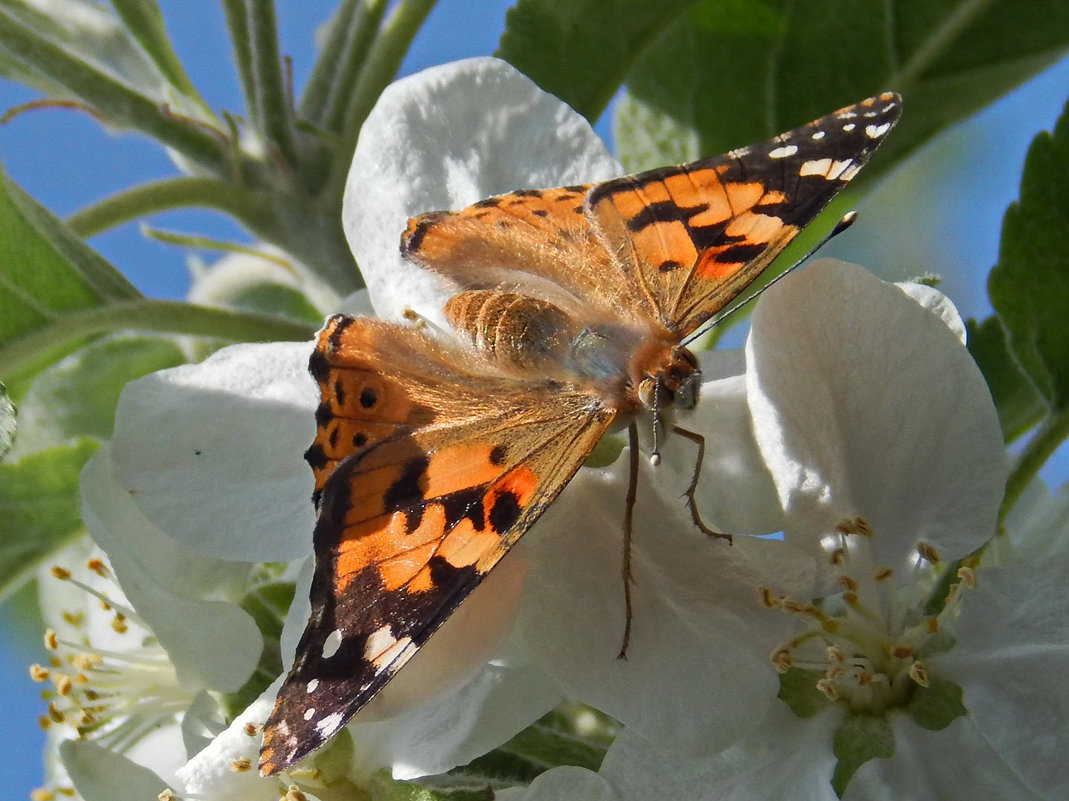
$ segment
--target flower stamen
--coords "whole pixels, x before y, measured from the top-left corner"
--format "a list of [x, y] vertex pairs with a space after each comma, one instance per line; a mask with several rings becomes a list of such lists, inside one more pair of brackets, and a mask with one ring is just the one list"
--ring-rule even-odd
[[[134, 613], [105, 593], [74, 578], [72, 570], [58, 566], [51, 568], [51, 575], [80, 589], [112, 613], [107, 629], [89, 626], [85, 615], [78, 612], [67, 612], [61, 617], [70, 627], [69, 636], [62, 637], [53, 629], [45, 630], [44, 645], [52, 655], [47, 666], [36, 664], [30, 666], [30, 676], [35, 682], [52, 685], [41, 696], [47, 703], [47, 714], [39, 719], [42, 726], [67, 725], [74, 729], [77, 737], [91, 737], [107, 747], [122, 751], [158, 726], [175, 723], [193, 700], [193, 692], [179, 684], [174, 666], [166, 652], [147, 628]], [[85, 567], [97, 577], [113, 582], [112, 573], [102, 559], [94, 558]], [[93, 640], [104, 636], [108, 630], [118, 636], [114, 647], [106, 649], [94, 646]], [[118, 597], [122, 594], [116, 584], [111, 596]]]
[[963, 592], [975, 584], [975, 572], [962, 566], [938, 615], [924, 614], [927, 595], [937, 584], [941, 562], [938, 552], [928, 543], [918, 543], [910, 579], [898, 586], [893, 569], [884, 565], [869, 568], [870, 546], [877, 533], [864, 518], [857, 517], [840, 522], [825, 543], [839, 572], [838, 583], [842, 591], [815, 604], [779, 596], [766, 587], [760, 589], [764, 606], [778, 609], [796, 618], [807, 631], [773, 650], [771, 661], [779, 674], [796, 668], [822, 674], [814, 686], [829, 701], [842, 704], [855, 713], [878, 714], [907, 703], [915, 688], [928, 688], [931, 680], [921, 656], [930, 651], [931, 641], [941, 630], [941, 620], [957, 615]]

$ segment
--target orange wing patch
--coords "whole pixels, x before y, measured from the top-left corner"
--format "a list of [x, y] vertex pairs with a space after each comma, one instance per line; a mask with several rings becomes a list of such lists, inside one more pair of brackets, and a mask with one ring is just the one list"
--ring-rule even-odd
[[639, 286], [658, 319], [667, 327], [686, 336], [737, 297], [858, 172], [901, 115], [900, 97], [888, 93], [826, 116], [760, 144], [687, 165], [668, 167], [610, 181], [593, 188], [588, 197], [588, 215], [611, 253], [617, 253], [629, 281]]

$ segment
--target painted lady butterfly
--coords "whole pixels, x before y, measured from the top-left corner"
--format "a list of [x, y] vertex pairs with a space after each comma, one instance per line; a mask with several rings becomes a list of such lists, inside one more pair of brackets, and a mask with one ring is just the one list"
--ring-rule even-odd
[[658, 418], [664, 407], [694, 405], [701, 377], [697, 360], [682, 342], [741, 293], [858, 172], [901, 115], [900, 97], [886, 92], [765, 142], [692, 164], [657, 169], [595, 185], [519, 191], [483, 200], [462, 211], [429, 213], [410, 220], [400, 242], [403, 255], [463, 289], [446, 304], [444, 313], [465, 346], [438, 340], [419, 328], [336, 314], [322, 329], [309, 367], [321, 390], [317, 435], [306, 456], [314, 472], [319, 517], [314, 536], [317, 561], [311, 588], [312, 615], [265, 730], [260, 769], [267, 775], [286, 769], [323, 744], [392, 678], [554, 500], [612, 424], [629, 426], [632, 474], [624, 527], [628, 535], [638, 454], [635, 415], [647, 409]]

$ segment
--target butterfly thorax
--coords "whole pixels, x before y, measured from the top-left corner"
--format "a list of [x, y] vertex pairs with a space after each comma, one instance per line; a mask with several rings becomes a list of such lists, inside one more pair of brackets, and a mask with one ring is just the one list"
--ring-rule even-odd
[[691, 352], [679, 344], [679, 336], [659, 324], [631, 325], [615, 320], [580, 325], [574, 317], [549, 301], [520, 293], [500, 290], [468, 290], [452, 297], [443, 311], [452, 326], [471, 346], [503, 368], [522, 374], [568, 381], [598, 390], [607, 406], [627, 415], [641, 408], [664, 408], [676, 402], [690, 409], [695, 403], [700, 377], [697, 361]]

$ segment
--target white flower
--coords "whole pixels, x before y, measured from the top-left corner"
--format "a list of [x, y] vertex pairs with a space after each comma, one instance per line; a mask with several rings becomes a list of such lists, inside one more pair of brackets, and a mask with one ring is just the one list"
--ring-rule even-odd
[[[114, 570], [101, 549], [81, 538], [60, 554], [61, 563], [42, 576], [41, 605], [49, 629], [44, 640], [51, 653], [49, 664], [32, 666], [31, 676], [50, 685], [48, 714], [41, 719], [48, 729], [50, 786], [63, 790], [71, 785], [88, 798], [122, 787], [132, 794], [137, 787], [155, 796], [171, 782], [184, 757], [182, 721], [190, 709], [208, 703], [207, 687], [235, 691], [254, 666], [262, 643], [258, 630], [240, 609], [222, 610], [223, 602], [198, 599], [197, 564], [190, 565], [188, 598], [173, 598], [118, 548]], [[204, 672], [199, 646], [217, 636], [216, 649], [225, 637], [233, 652], [230, 657], [211, 662], [220, 673]], [[160, 543], [148, 529], [119, 525], [117, 538], [135, 531], [149, 539], [142, 556]], [[145, 601], [146, 587], [156, 602], [141, 602], [142, 616], [118, 583], [120, 575], [133, 596]], [[148, 621], [158, 623], [169, 648], [179, 653], [174, 661]], [[221, 625], [217, 631], [202, 632], [207, 617]], [[161, 617], [156, 614], [168, 600], [177, 602]], [[99, 490], [99, 484], [91, 474], [85, 483]], [[96, 471], [91, 462], [87, 474]]]
[[832, 545], [826, 586], [840, 586], [816, 605], [807, 598], [769, 591], [768, 601], [801, 626], [774, 656], [785, 674], [780, 697], [753, 733], [717, 755], [698, 760], [625, 730], [613, 744], [599, 772], [621, 799], [789, 799], [1064, 798], [1069, 774], [1057, 753], [1066, 717], [1067, 602], [1060, 589], [1066, 567], [1064, 554], [1049, 559], [1050, 570], [962, 566], [960, 583], [947, 592], [939, 573], [992, 538], [1005, 474], [1005, 458], [995, 412], [982, 378], [960, 340], [960, 332], [945, 304], [927, 292], [910, 291], [926, 308], [855, 267], [819, 261], [769, 291], [757, 305], [746, 350], [748, 397], [758, 438], [785, 508], [787, 541]]

